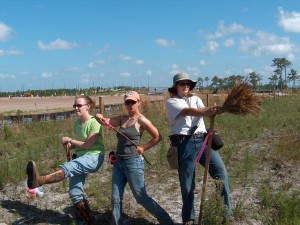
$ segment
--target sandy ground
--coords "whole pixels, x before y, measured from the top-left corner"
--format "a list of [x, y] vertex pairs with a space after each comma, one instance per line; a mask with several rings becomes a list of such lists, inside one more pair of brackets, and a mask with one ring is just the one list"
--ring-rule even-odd
[[[10, 113], [8, 112], [15, 113], [17, 110], [21, 110], [23, 112], [38, 112], [59, 111], [60, 109], [65, 110], [72, 110], [72, 106], [74, 102], [74, 96], [59, 96], [57, 97], [18, 97], [4, 98], [0, 98], [0, 113]], [[108, 105], [121, 104], [123, 103], [123, 95], [121, 96], [103, 96], [104, 105]], [[141, 95], [142, 100], [150, 100], [148, 101], [163, 100], [163, 95]], [[99, 100], [101, 96], [92, 96], [97, 105], [99, 105]]]

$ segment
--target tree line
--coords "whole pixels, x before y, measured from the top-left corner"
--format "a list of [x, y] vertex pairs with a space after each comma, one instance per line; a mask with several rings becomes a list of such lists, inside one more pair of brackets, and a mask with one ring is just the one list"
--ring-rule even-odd
[[[198, 78], [197, 83], [199, 90], [205, 89], [209, 89], [217, 93], [220, 90], [228, 90], [232, 88], [236, 81], [245, 81], [249, 82], [252, 86], [253, 90], [281, 90], [289, 88], [297, 88], [296, 82], [299, 82], [298, 87], [299, 89], [300, 85], [300, 77], [295, 69], [291, 68], [289, 74], [287, 70], [293, 65], [290, 61], [285, 58], [275, 58], [271, 61], [274, 62], [270, 65], [275, 68], [273, 72], [269, 78], [269, 84], [262, 84], [261, 82], [263, 77], [259, 74], [255, 72], [248, 73], [248, 76], [236, 75], [232, 75], [228, 77], [221, 78], [216, 75], [209, 81], [209, 77], [205, 77], [204, 79], [200, 77]], [[208, 82], [211, 81], [211, 83]]]
[[[271, 65], [275, 69], [268, 79], [270, 83], [266, 84], [261, 83], [263, 77], [256, 72], [250, 72], [247, 76], [237, 75], [232, 75], [228, 77], [221, 78], [216, 75], [211, 78], [211, 80], [207, 77], [199, 77], [197, 80], [197, 86], [199, 90], [209, 90], [215, 93], [219, 92], [221, 90], [229, 90], [232, 88], [236, 81], [244, 81], [248, 82], [252, 85], [252, 89], [256, 91], [262, 90], [266, 90], [270, 91], [275, 90], [281, 90], [291, 88], [295, 89], [300, 87], [300, 76], [295, 69], [291, 68], [292, 64], [290, 61], [285, 58], [274, 58]], [[83, 93], [88, 95], [99, 94], [99, 93], [108, 94], [117, 90], [126, 90], [135, 89], [145, 93], [149, 92], [149, 87], [139, 87], [119, 86], [108, 88], [99, 87], [81, 88], [75, 88], [69, 89], [65, 88], [57, 89], [33, 90], [10, 92], [0, 92], [0, 97], [20, 97], [41, 96], [39, 97], [48, 96], [55, 96], [74, 95]], [[288, 73], [288, 68], [291, 70]]]

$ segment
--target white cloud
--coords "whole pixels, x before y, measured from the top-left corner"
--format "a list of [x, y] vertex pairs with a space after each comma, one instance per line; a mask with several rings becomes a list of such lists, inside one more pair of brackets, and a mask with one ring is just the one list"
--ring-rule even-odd
[[152, 71], [151, 70], [147, 70], [146, 73], [147, 76], [151, 76], [152, 75]]
[[170, 67], [173, 69], [179, 69], [179, 66], [176, 64], [174, 64]]
[[230, 39], [226, 39], [223, 43], [224, 46], [227, 47], [232, 47], [235, 43], [233, 38], [228, 38]]
[[122, 55], [118, 57], [120, 58], [119, 59], [123, 61], [128, 61], [132, 60], [132, 57], [131, 56]]
[[[218, 38], [222, 38], [222, 37], [230, 35], [236, 33], [242, 33], [244, 34], [252, 32], [252, 30], [240, 24], [234, 23], [228, 26], [225, 26], [225, 22], [224, 21], [220, 21], [217, 29], [214, 34], [209, 34], [205, 37], [209, 40], [215, 39]], [[201, 32], [202, 34], [202, 31]]]
[[155, 40], [155, 43], [160, 46], [165, 47], [171, 47], [175, 45], [175, 41], [170, 41], [162, 38], [158, 38], [160, 39]]
[[86, 84], [89, 83], [89, 78], [91, 76], [87, 73], [83, 73], [82, 75], [81, 73], [80, 83]]
[[199, 63], [202, 67], [203, 66], [207, 65], [207, 62], [204, 60], [200, 60]]
[[173, 76], [178, 73], [183, 71], [180, 70], [180, 67], [176, 64], [172, 64], [170, 74]]
[[244, 69], [244, 73], [247, 77], [249, 74], [250, 73], [254, 72], [255, 71], [251, 68], [246, 68]]
[[105, 73], [102, 72], [92, 75], [96, 78], [101, 78], [105, 77]]
[[279, 19], [278, 23], [280, 27], [281, 27], [286, 31], [298, 33], [300, 33], [300, 13], [298, 12], [290, 12], [284, 11], [282, 7], [279, 7], [278, 9], [280, 16], [279, 14]]
[[89, 63], [88, 67], [91, 68], [99, 67], [100, 66], [105, 64], [107, 62], [104, 60], [99, 60]]
[[81, 68], [74, 66], [75, 67], [71, 67], [63, 69], [63, 71], [68, 72], [77, 72], [81, 71]]
[[264, 32], [257, 32], [253, 38], [247, 37], [241, 39], [240, 45], [240, 49], [245, 52], [255, 56], [267, 55], [272, 54], [287, 54], [298, 50], [296, 48], [290, 41], [289, 38], [280, 38], [273, 34], [268, 34]]
[[287, 56], [287, 60], [291, 61], [291, 62], [295, 60], [295, 55], [293, 53], [289, 53]]
[[200, 51], [201, 53], [210, 54], [214, 54], [216, 53], [219, 46], [219, 44], [215, 41], [208, 41], [205, 47], [203, 47]]
[[99, 55], [104, 53], [107, 52], [108, 48], [109, 50], [110, 45], [109, 44], [105, 44], [103, 48], [103, 49], [98, 50], [95, 54], [95, 55]]
[[119, 74], [123, 77], [130, 77], [132, 75], [128, 72], [123, 72]]
[[144, 61], [142, 60], [136, 60], [132, 62], [134, 63], [132, 64], [143, 65], [144, 63]]
[[191, 78], [193, 78], [190, 76], [198, 76], [199, 74], [199, 68], [195, 67], [192, 67], [188, 66], [187, 69], [187, 71]]
[[9, 40], [11, 38], [13, 31], [14, 30], [2, 22], [0, 22], [0, 42], [3, 42]]
[[38, 41], [37, 45], [40, 50], [45, 50], [49, 51], [54, 50], [66, 50], [73, 49], [79, 47], [79, 45], [75, 42], [68, 42], [61, 39], [56, 39], [56, 40], [48, 44], [48, 45], [43, 43], [42, 41]]
[[16, 76], [12, 74], [8, 74], [0, 73], [0, 78], [3, 79], [3, 78], [6, 79], [15, 79], [16, 77]]
[[43, 78], [48, 79], [46, 78], [50, 78], [54, 75], [51, 73], [47, 72], [43, 72], [41, 76]]
[[16, 50], [10, 49], [12, 50], [4, 50], [0, 49], [0, 56], [9, 55], [19, 55], [23, 54], [23, 52]]
[[80, 79], [80, 83], [85, 83], [83, 84], [89, 83], [89, 79], [85, 77]]

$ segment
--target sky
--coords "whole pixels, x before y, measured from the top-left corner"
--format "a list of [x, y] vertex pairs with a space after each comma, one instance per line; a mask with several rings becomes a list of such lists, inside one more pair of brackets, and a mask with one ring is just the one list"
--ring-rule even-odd
[[61, 88], [75, 88], [128, 86], [135, 87], [172, 87], [172, 78], [178, 72], [187, 72], [192, 80], [216, 77], [223, 78], [235, 75], [247, 76], [250, 72], [256, 72], [263, 78], [262, 83], [269, 84], [269, 78], [274, 74], [273, 59], [286, 57], [292, 64], [291, 68], [300, 73], [300, 5], [297, 0], [171, 0], [0, 0], [0, 92]]

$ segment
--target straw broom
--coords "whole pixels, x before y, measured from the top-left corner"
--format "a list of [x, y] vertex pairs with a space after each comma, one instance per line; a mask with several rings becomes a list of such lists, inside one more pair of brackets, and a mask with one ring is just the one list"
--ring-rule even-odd
[[[260, 114], [261, 110], [260, 105], [261, 101], [252, 91], [250, 85], [245, 82], [236, 82], [236, 83], [228, 95], [220, 109], [220, 113], [228, 113], [245, 116], [251, 114], [257, 116]], [[210, 157], [211, 148], [212, 140], [211, 134], [208, 139], [207, 153], [206, 156], [204, 176], [201, 196], [201, 200], [199, 218], [198, 225], [203, 225], [203, 207], [205, 199], [206, 187], [207, 180], [208, 176]], [[210, 131], [214, 131], [214, 126], [215, 116], [210, 117]]]
[[231, 90], [221, 108], [221, 112], [227, 112], [233, 114], [245, 116], [249, 114], [256, 115], [254, 116], [259, 116], [259, 115], [261, 111], [260, 105], [261, 101], [252, 91], [250, 85], [245, 82], [241, 83], [237, 82], [234, 86], [232, 90]]

